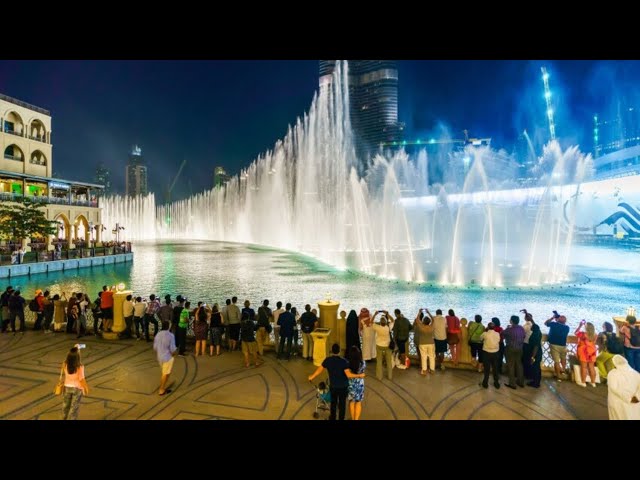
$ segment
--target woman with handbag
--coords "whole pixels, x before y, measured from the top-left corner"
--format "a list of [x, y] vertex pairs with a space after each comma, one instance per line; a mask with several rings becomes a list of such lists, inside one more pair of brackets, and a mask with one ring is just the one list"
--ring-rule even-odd
[[79, 349], [79, 345], [76, 344], [69, 352], [65, 361], [62, 365], [60, 381], [56, 389], [56, 394], [59, 390], [63, 397], [62, 420], [77, 420], [79, 404], [83, 395], [88, 395], [89, 391], [88, 385], [85, 379], [84, 367], [81, 363]]

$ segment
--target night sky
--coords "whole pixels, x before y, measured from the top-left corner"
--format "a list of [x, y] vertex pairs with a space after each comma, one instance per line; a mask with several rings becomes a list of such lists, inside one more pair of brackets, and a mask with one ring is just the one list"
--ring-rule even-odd
[[[124, 191], [124, 171], [131, 145], [139, 143], [149, 166], [149, 187], [161, 197], [165, 186], [172, 181], [182, 160], [189, 162], [173, 193], [174, 200], [211, 187], [213, 166], [222, 164], [231, 173], [236, 173], [285, 134], [288, 125], [308, 109], [318, 82], [318, 60], [241, 61], [0, 61], [0, 92], [52, 111], [54, 171], [64, 179], [93, 180], [96, 165], [101, 161], [110, 164], [115, 191]], [[611, 116], [620, 101], [638, 105], [640, 61], [409, 61], [399, 61], [400, 120], [406, 123], [408, 138], [448, 135], [462, 139], [465, 127], [473, 137], [493, 137], [492, 146], [511, 150], [518, 134], [525, 128], [538, 144], [545, 142], [548, 135], [540, 67], [545, 65], [549, 72], [558, 136], [563, 144], [579, 143], [584, 151], [592, 151], [591, 133], [593, 113]]]

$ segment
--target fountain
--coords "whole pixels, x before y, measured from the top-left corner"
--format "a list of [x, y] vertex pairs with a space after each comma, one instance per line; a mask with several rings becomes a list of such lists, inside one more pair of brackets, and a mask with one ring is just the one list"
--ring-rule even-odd
[[181, 239], [237, 242], [267, 246], [302, 253], [339, 268], [393, 280], [477, 288], [551, 285], [571, 280], [570, 255], [575, 232], [593, 228], [592, 219], [579, 206], [597, 187], [584, 182], [592, 158], [581, 154], [576, 147], [562, 151], [555, 141], [546, 146], [541, 161], [543, 186], [528, 188], [502, 188], [493, 180], [498, 172], [494, 161], [497, 153], [489, 147], [469, 146], [449, 158], [463, 161], [466, 175], [461, 192], [449, 184], [428, 186], [428, 160], [425, 150], [412, 159], [404, 151], [376, 155], [370, 161], [364, 177], [359, 176], [349, 117], [348, 64], [338, 63], [331, 83], [324, 84], [314, 97], [309, 112], [292, 125], [284, 138], [223, 186], [170, 204], [156, 207], [153, 195], [139, 198], [108, 197], [102, 201], [104, 224], [126, 224], [123, 237], [128, 240]]

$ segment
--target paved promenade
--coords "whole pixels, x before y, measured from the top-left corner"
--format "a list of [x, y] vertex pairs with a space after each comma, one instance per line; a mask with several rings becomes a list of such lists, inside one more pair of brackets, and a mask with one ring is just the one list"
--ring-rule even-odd
[[[219, 357], [177, 357], [171, 379], [173, 392], [161, 397], [157, 394], [160, 370], [150, 343], [133, 340], [109, 341], [87, 336], [79, 340], [88, 346], [82, 353], [91, 394], [82, 400], [79, 418], [88, 420], [123, 419], [188, 419], [313, 420], [316, 393], [306, 377], [316, 369], [311, 363], [297, 358], [279, 361], [272, 352], [266, 355], [266, 363], [258, 367], [244, 368], [241, 352], [224, 353]], [[482, 375], [472, 371], [448, 369], [426, 377], [420, 376], [417, 366], [405, 371], [394, 369], [393, 381], [375, 379], [375, 366], [372, 361], [366, 372], [362, 420], [465, 419], [544, 420], [607, 419], [607, 386], [582, 388], [568, 381], [558, 383], [549, 378], [544, 378], [540, 389], [528, 388], [513, 390], [506, 388], [484, 390], [479, 384]], [[49, 334], [30, 331], [23, 334], [0, 334], [0, 419], [59, 419], [62, 399], [52, 394], [67, 350], [76, 343], [75, 336], [62, 333]]]

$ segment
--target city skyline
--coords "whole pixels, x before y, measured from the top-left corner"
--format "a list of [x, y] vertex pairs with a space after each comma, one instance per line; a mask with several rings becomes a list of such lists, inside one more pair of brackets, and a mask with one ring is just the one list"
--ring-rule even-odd
[[[91, 179], [101, 161], [111, 170], [113, 190], [124, 192], [124, 168], [130, 146], [137, 143], [144, 149], [149, 167], [149, 188], [159, 196], [175, 176], [183, 157], [188, 159], [187, 171], [208, 172], [218, 164], [234, 175], [283, 137], [288, 126], [307, 111], [317, 87], [318, 60], [303, 61], [10, 61], [0, 62], [0, 92], [50, 110], [53, 118], [52, 136], [57, 168], [63, 177]], [[634, 81], [640, 74], [640, 63], [635, 61], [399, 61], [399, 121], [406, 123], [405, 138], [448, 135], [458, 139], [466, 128], [473, 136], [494, 138], [491, 145], [511, 151], [520, 132], [526, 128], [539, 146], [548, 135], [540, 67], [545, 65], [549, 71], [558, 139], [565, 144], [579, 144], [582, 151], [592, 152], [593, 115], [611, 116], [618, 101], [631, 105], [638, 104]], [[211, 187], [209, 175], [186, 175], [177, 186], [172, 198], [180, 198]]]

